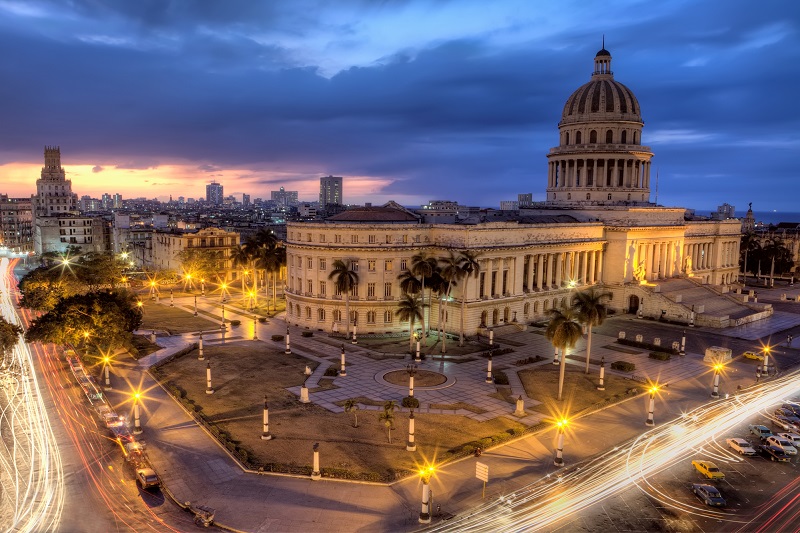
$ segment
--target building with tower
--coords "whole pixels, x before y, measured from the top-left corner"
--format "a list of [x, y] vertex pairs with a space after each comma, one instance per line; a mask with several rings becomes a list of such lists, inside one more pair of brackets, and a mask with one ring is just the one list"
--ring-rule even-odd
[[77, 194], [73, 193], [71, 180], [66, 179], [65, 170], [61, 167], [60, 147], [54, 147], [46, 146], [44, 150], [44, 166], [41, 171], [40, 177], [36, 182], [37, 193], [33, 200], [34, 217], [44, 217], [70, 213], [77, 213]]
[[212, 205], [219, 206], [223, 205], [224, 197], [223, 190], [223, 186], [215, 181], [213, 181], [206, 185], [206, 202]]
[[343, 205], [343, 178], [330, 175], [325, 177], [320, 178], [320, 185], [319, 208], [322, 212], [332, 205]]
[[[615, 80], [611, 67], [611, 55], [604, 47], [596, 54], [591, 79], [567, 97], [558, 126], [558, 144], [547, 153], [546, 200], [537, 203], [521, 197], [518, 211], [480, 212], [466, 218], [419, 216], [392, 202], [380, 207], [354, 208], [318, 222], [287, 222], [287, 321], [308, 328], [345, 331], [355, 322], [361, 334], [407, 331], [408, 323], [400, 323], [395, 313], [402, 294], [398, 277], [410, 268], [413, 256], [422, 252], [436, 259], [467, 250], [476, 256], [479, 266], [474, 276], [457, 285], [444, 312], [447, 332], [458, 333], [463, 320], [468, 335], [506, 324], [523, 324], [546, 319], [549, 310], [570, 303], [575, 291], [596, 287], [613, 294], [607, 305], [616, 312], [720, 328], [751, 322], [772, 315], [772, 306], [730, 294], [737, 286], [741, 224], [738, 220], [695, 219], [685, 208], [660, 206], [650, 200], [650, 163], [653, 153], [641, 143], [644, 125], [638, 101], [630, 89]], [[343, 297], [328, 278], [335, 260], [345, 261], [358, 275], [358, 282], [349, 295], [350, 317], [344, 317]], [[439, 317], [436, 298], [426, 312]], [[320, 202], [323, 206], [323, 185], [329, 178], [322, 178]]]

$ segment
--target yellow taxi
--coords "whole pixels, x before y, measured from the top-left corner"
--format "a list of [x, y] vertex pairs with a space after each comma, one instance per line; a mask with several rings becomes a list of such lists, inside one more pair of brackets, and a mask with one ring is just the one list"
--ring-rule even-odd
[[762, 354], [751, 351], [747, 351], [742, 354], [745, 358], [754, 360], [763, 361], [764, 357]]
[[700, 472], [703, 476], [709, 479], [716, 480], [721, 480], [725, 478], [725, 474], [719, 470], [719, 468], [713, 463], [709, 461], [692, 461], [692, 464], [696, 470]]

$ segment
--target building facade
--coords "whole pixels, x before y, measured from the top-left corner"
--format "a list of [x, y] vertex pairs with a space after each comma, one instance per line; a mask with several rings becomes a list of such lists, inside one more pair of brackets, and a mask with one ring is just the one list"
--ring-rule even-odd
[[330, 205], [344, 205], [343, 194], [343, 178], [330, 175], [329, 176], [320, 178], [320, 186], [319, 209], [323, 211]]
[[206, 202], [212, 205], [222, 205], [224, 200], [224, 190], [222, 185], [214, 181], [206, 185]]
[[[559, 123], [559, 144], [548, 153], [547, 201], [530, 203], [503, 218], [485, 212], [482, 219], [453, 217], [408, 217], [408, 212], [395, 204], [377, 208], [354, 208], [321, 222], [291, 222], [287, 224], [287, 321], [307, 328], [344, 331], [355, 321], [361, 333], [407, 332], [409, 324], [400, 322], [395, 314], [401, 293], [398, 276], [411, 267], [412, 257], [421, 252], [436, 258], [467, 250], [477, 255], [480, 267], [476, 275], [460, 282], [444, 305], [447, 332], [459, 332], [462, 316], [468, 336], [486, 327], [545, 320], [548, 310], [571, 302], [575, 290], [597, 286], [613, 294], [608, 306], [616, 312], [637, 312], [685, 323], [695, 320], [719, 327], [765, 317], [772, 310], [726, 295], [737, 280], [741, 228], [739, 220], [689, 220], [683, 208], [658, 206], [650, 202], [650, 149], [640, 144], [643, 125], [638, 102], [630, 90], [613, 79], [610, 53], [603, 48], [596, 54], [593, 77], [568, 98]], [[329, 272], [338, 258], [353, 266], [360, 280], [349, 296], [351, 317], [344, 317], [344, 295], [337, 294]], [[438, 317], [440, 303], [435, 297], [427, 313]]]
[[0, 198], [0, 244], [15, 252], [26, 252], [33, 251], [32, 198], [15, 198], [2, 194]]
[[217, 268], [217, 278], [214, 282], [230, 281], [233, 277], [234, 268], [230, 257], [233, 250], [240, 242], [240, 237], [238, 233], [226, 231], [222, 229], [209, 227], [199, 230], [153, 230], [150, 240], [151, 248], [148, 255], [143, 258], [142, 266], [147, 270], [162, 271], [173, 271], [180, 275], [184, 274], [182, 266], [181, 252], [188, 250], [206, 251], [214, 255]]

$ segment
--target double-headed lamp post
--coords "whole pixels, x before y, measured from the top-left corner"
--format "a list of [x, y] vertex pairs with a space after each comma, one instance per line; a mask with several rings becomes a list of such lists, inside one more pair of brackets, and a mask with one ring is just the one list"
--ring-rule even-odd
[[645, 423], [648, 426], [654, 426], [654, 414], [655, 396], [659, 389], [659, 384], [653, 384], [649, 390], [649, 400], [648, 417]]
[[137, 435], [143, 432], [140, 422], [140, 411], [139, 406], [141, 395], [140, 391], [136, 391], [133, 395], [134, 405], [134, 428], [133, 433]]
[[110, 382], [110, 357], [104, 355], [103, 360], [104, 366], [105, 388], [107, 390], [112, 389]]
[[557, 428], [557, 441], [554, 461], [554, 465], [560, 467], [564, 465], [563, 454], [564, 434], [569, 422], [567, 418], [561, 418], [556, 422]]
[[769, 364], [769, 359], [771, 350], [770, 346], [765, 346], [763, 349], [764, 355], [762, 373], [763, 376], [768, 376]]
[[422, 489], [421, 510], [419, 516], [419, 523], [427, 524], [431, 522], [432, 498], [432, 492], [430, 489], [430, 481], [432, 476], [435, 472], [435, 468], [433, 466], [429, 466], [418, 471], [422, 482]]
[[713, 382], [711, 396], [713, 398], [719, 398], [719, 389], [720, 375], [725, 365], [718, 363], [713, 366], [714, 372]]
[[406, 366], [406, 369], [409, 375], [409, 391], [408, 396], [413, 398], [414, 394], [414, 377], [417, 372], [417, 365], [412, 363]]

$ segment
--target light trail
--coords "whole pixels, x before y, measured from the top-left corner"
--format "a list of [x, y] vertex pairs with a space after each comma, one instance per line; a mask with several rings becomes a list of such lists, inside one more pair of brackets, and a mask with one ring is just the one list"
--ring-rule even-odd
[[[10, 353], [6, 354], [0, 366], [0, 522], [7, 531], [22, 532], [40, 532], [57, 531], [64, 507], [65, 492], [63, 467], [58, 443], [53, 432], [33, 364], [33, 357], [25, 341], [21, 338]], [[7, 321], [19, 325], [19, 319], [15, 311], [11, 292], [14, 287], [11, 264], [6, 257], [0, 261], [0, 312]]]
[[[704, 405], [670, 422], [646, 432], [632, 441], [628, 447], [611, 451], [571, 469], [565, 469], [560, 477], [554, 479], [548, 476], [517, 490], [474, 508], [470, 514], [433, 527], [432, 531], [534, 531], [552, 527], [559, 522], [619, 492], [636, 486], [664, 504], [690, 514], [745, 525], [746, 519], [730, 511], [712, 509], [699, 502], [695, 505], [670, 498], [648, 482], [648, 478], [680, 463], [684, 468], [688, 458], [714, 444], [714, 440], [762, 411], [798, 393], [797, 379], [800, 374], [798, 370], [774, 380], [762, 383], [758, 388], [741, 392], [733, 398], [717, 400]], [[723, 459], [727, 462], [742, 462], [741, 458], [732, 454]], [[714, 454], [721, 456], [719, 449]]]

